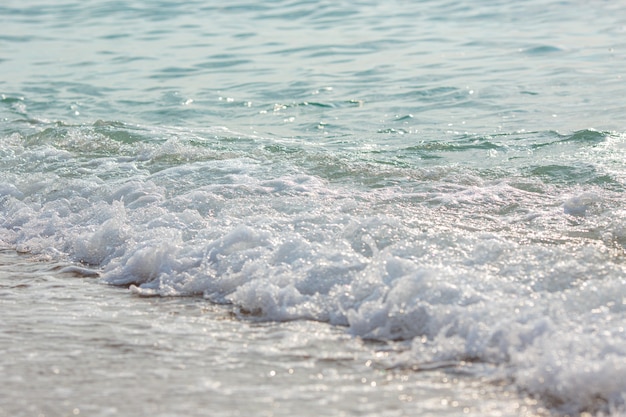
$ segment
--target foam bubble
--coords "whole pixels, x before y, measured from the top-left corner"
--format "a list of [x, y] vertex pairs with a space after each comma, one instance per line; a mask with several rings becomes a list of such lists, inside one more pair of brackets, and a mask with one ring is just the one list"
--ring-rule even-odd
[[572, 197], [568, 199], [564, 202], [563, 207], [564, 213], [574, 216], [585, 216], [587, 212], [593, 205], [601, 202], [600, 197], [596, 194], [591, 192], [588, 192]]

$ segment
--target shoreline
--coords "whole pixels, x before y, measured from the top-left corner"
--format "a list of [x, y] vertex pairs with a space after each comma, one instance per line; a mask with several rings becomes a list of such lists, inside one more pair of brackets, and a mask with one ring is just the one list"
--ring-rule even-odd
[[510, 389], [503, 390], [486, 382], [439, 370], [424, 372], [385, 368], [376, 364], [378, 358], [382, 364], [386, 353], [372, 344], [347, 335], [343, 329], [316, 322], [257, 323], [235, 319], [227, 308], [193, 297], [136, 297], [125, 289], [96, 283], [61, 272], [58, 263], [19, 261], [20, 255], [12, 255], [0, 251], [0, 270], [3, 274], [0, 309], [5, 325], [0, 334], [0, 369], [6, 377], [0, 385], [0, 417], [24, 415], [45, 416], [77, 415], [104, 416], [122, 415], [129, 416], [202, 416], [209, 410], [215, 416], [250, 415], [277, 416], [298, 414], [303, 416], [340, 415], [402, 416], [417, 413], [442, 416], [465, 415], [488, 415], [494, 411], [506, 416], [536, 416], [539, 409], [534, 404], [517, 399]]

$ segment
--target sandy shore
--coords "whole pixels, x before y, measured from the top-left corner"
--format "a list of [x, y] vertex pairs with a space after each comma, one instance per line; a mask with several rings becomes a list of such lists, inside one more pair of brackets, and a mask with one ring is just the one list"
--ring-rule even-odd
[[2, 320], [0, 331], [0, 416], [205, 416], [269, 416], [370, 415], [375, 416], [432, 415], [483, 415], [496, 412], [500, 415], [532, 415], [531, 410], [508, 393], [482, 382], [437, 372], [421, 373], [384, 369], [387, 346], [365, 343], [346, 334], [343, 329], [313, 322], [253, 323], [234, 318], [227, 307], [214, 306], [200, 298], [138, 298], [125, 289], [103, 285], [93, 278], [81, 278], [72, 273], [60, 272], [65, 265], [36, 262], [11, 252], [1, 252], [0, 257], [0, 313]]

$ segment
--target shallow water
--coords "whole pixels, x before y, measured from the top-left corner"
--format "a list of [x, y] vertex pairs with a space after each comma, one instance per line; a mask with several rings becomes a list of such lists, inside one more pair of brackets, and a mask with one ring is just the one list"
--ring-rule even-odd
[[198, 298], [137, 298], [118, 288], [99, 285], [59, 263], [36, 262], [9, 252], [0, 254], [1, 288], [0, 309], [3, 319], [3, 329], [0, 333], [0, 369], [4, 375], [0, 400], [0, 416], [30, 415], [84, 415], [97, 416], [120, 415], [236, 415], [285, 416], [295, 414], [309, 416], [331, 413], [335, 415], [376, 415], [395, 416], [411, 414], [440, 415], [459, 413], [466, 415], [535, 415], [535, 401], [518, 399], [514, 392], [500, 392], [487, 381], [465, 381], [463, 366], [452, 365], [444, 372], [417, 373], [409, 369], [393, 369], [386, 363], [393, 346], [366, 342], [347, 336], [343, 330], [315, 322], [259, 323], [236, 320], [229, 308], [212, 305]]
[[[9, 1], [0, 6], [0, 96], [0, 246], [5, 249], [1, 283], [7, 324], [2, 347], [18, 396], [3, 397], [5, 413], [63, 414], [93, 406], [89, 414], [113, 413], [177, 415], [206, 407], [210, 391], [215, 414], [233, 414], [232, 397], [251, 396], [240, 409], [292, 414], [297, 404], [344, 414], [442, 414], [519, 415], [522, 406], [528, 413], [622, 415], [626, 406], [626, 297], [624, 251], [626, 246], [624, 84], [626, 12], [611, 2], [388, 2], [281, 1], [265, 4], [236, 1], [225, 6], [191, 2], [66, 1], [59, 2]], [[130, 406], [127, 391], [141, 380], [140, 401]], [[30, 391], [23, 384], [40, 370], [45, 377]], [[119, 351], [127, 355], [110, 375], [107, 368]], [[60, 338], [73, 347], [68, 351], [48, 342]], [[97, 399], [103, 389], [119, 401]], [[39, 358], [43, 368], [31, 367], [28, 357]], [[42, 320], [33, 336], [31, 320]], [[66, 391], [51, 390], [62, 381]]]

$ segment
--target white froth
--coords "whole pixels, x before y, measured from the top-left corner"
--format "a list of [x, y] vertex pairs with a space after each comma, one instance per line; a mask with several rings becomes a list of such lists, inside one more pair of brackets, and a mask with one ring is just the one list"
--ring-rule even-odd
[[600, 197], [596, 194], [591, 192], [588, 192], [572, 197], [566, 200], [563, 205], [564, 213], [575, 216], [585, 216], [587, 212], [592, 206], [601, 202]]
[[[180, 165], [177, 161], [194, 156], [194, 147], [171, 138], [159, 147], [143, 147], [123, 158], [103, 157], [101, 163], [76, 159], [71, 152], [44, 147], [20, 151], [27, 165], [43, 164], [49, 171], [0, 179], [1, 244], [48, 257], [66, 257], [85, 266], [85, 271], [99, 270], [105, 283], [129, 286], [137, 295], [201, 295], [214, 302], [234, 304], [242, 316], [262, 320], [317, 320], [344, 326], [355, 336], [373, 339], [411, 341], [411, 349], [395, 359], [398, 363], [411, 366], [459, 361], [493, 364], [496, 376], [513, 380], [521, 390], [542, 398], [568, 413], [624, 407], [626, 387], [626, 284], [622, 256], [626, 218], [621, 209], [609, 206], [621, 197], [598, 189], [588, 191], [576, 186], [560, 192], [548, 187], [542, 192], [524, 190], [515, 180], [483, 180], [459, 168], [416, 171], [413, 184], [375, 189], [359, 185], [335, 183], [319, 175], [307, 174], [287, 162], [267, 163], [269, 156], [198, 160]], [[65, 172], [62, 164], [80, 166], [80, 174]]]

